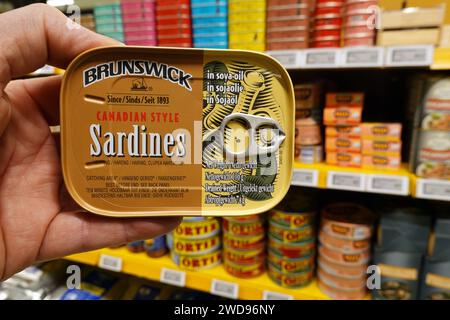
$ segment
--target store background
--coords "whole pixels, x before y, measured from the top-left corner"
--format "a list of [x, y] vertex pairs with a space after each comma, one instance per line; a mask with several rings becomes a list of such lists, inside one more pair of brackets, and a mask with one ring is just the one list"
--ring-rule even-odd
[[[296, 89], [297, 115], [296, 161], [291, 191], [276, 211], [240, 221], [221, 219], [188, 219], [172, 234], [154, 241], [136, 242], [120, 248], [107, 248], [28, 268], [0, 285], [0, 299], [216, 299], [222, 297], [234, 299], [450, 299], [450, 97], [450, 1], [438, 0], [301, 1], [251, 0], [158, 1], [142, 0], [105, 1], [47, 1], [67, 14], [73, 4], [80, 8], [82, 26], [132, 45], [225, 48], [265, 51], [281, 61], [289, 71]], [[346, 222], [366, 224], [367, 235], [347, 234], [348, 230], [328, 228], [327, 206], [343, 202], [366, 207], [375, 217], [360, 207], [346, 206]], [[375, 264], [381, 269], [381, 290], [366, 291], [366, 266]], [[82, 290], [67, 289], [67, 267], [75, 263], [81, 267]], [[0, 12], [23, 6], [36, 1], [0, 1]], [[43, 76], [63, 72], [47, 65], [29, 76]], [[186, 230], [199, 224], [209, 231], [196, 236]], [[374, 13], [381, 19], [377, 29], [373, 29]]]

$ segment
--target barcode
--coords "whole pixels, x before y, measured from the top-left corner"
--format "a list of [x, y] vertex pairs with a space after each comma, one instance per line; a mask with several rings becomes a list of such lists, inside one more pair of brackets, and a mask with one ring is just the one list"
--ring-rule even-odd
[[117, 272], [121, 272], [122, 270], [122, 259], [118, 257], [109, 256], [109, 255], [102, 254], [100, 257], [99, 263], [99, 267], [108, 270]]
[[237, 299], [238, 297], [238, 288], [239, 290], [238, 284], [225, 281], [214, 279], [213, 279], [211, 283], [211, 293], [217, 295], [222, 296], [228, 298]]

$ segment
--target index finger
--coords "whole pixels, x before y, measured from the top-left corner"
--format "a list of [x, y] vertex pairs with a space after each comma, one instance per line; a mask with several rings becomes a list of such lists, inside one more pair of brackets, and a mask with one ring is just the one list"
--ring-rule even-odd
[[10, 11], [0, 15], [0, 44], [0, 94], [11, 79], [31, 72], [47, 64], [62, 68], [65, 68], [72, 59], [85, 50], [99, 46], [118, 45], [117, 41], [95, 33], [83, 27], [73, 28], [73, 22], [57, 9], [44, 4], [34, 4], [22, 8]]

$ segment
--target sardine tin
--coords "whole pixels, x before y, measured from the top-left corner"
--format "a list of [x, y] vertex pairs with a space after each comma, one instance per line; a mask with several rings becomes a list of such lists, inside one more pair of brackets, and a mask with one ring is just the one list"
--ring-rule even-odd
[[[83, 53], [72, 62], [66, 71], [61, 90], [61, 131], [63, 175], [68, 191], [77, 203], [88, 211], [101, 215], [123, 217], [150, 216], [195, 216], [248, 215], [268, 211], [283, 199], [290, 185], [294, 148], [294, 135], [295, 101], [292, 83], [286, 70], [275, 60], [264, 54], [247, 51], [132, 47], [122, 46], [97, 48]], [[246, 129], [244, 133], [238, 130], [242, 126]]]

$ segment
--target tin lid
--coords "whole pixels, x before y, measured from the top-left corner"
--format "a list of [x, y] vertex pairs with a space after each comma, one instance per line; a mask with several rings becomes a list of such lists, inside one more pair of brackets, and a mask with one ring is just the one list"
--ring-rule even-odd
[[372, 225], [375, 221], [376, 215], [364, 207], [354, 203], [336, 203], [338, 204], [333, 204], [326, 207], [322, 210], [322, 218], [329, 220], [338, 222], [355, 224], [368, 225]]
[[62, 165], [65, 183], [71, 195], [80, 206], [93, 213], [119, 217], [184, 215], [191, 216], [249, 215], [268, 211], [283, 199], [288, 189], [292, 172], [295, 106], [293, 87], [287, 72], [276, 60], [264, 54], [244, 51], [130, 47], [123, 46], [93, 49], [81, 55], [73, 61], [66, 71], [61, 90], [61, 119]]

